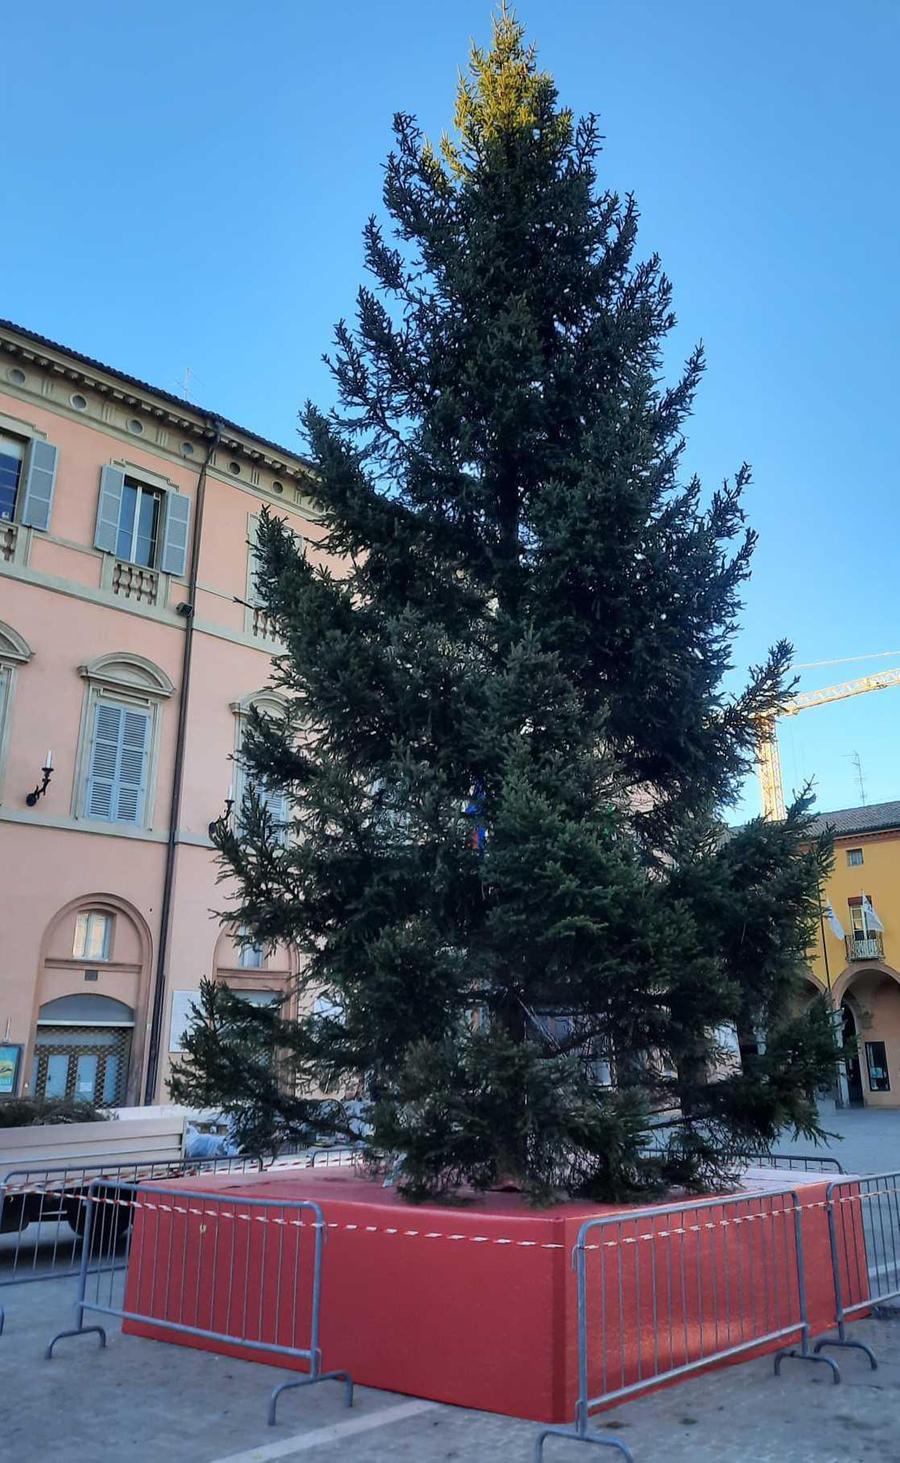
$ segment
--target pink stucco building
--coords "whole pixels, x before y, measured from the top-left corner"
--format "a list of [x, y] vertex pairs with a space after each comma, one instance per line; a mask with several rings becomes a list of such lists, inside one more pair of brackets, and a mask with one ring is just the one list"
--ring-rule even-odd
[[[215, 974], [258, 1001], [283, 988], [293, 956], [243, 947], [212, 916], [224, 902], [207, 828], [224, 809], [231, 784], [240, 800], [241, 771], [233, 759], [249, 704], [272, 699], [266, 690], [274, 642], [264, 614], [254, 606], [251, 563], [254, 528], [261, 503], [273, 504], [315, 550], [316, 529], [306, 490], [309, 478], [303, 459], [189, 403], [10, 324], [0, 322], [0, 956], [0, 1092], [77, 1095], [116, 1105], [165, 1100], [168, 1067], [201, 976]], [[49, 748], [53, 766], [46, 790], [34, 800], [43, 778]]]

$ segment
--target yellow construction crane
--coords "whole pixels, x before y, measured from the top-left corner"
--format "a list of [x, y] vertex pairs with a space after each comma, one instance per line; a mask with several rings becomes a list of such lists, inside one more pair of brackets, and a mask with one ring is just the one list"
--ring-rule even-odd
[[761, 787], [764, 817], [779, 819], [785, 816], [785, 804], [777, 734], [777, 721], [780, 716], [794, 716], [807, 709], [900, 684], [900, 668], [894, 668], [813, 691], [795, 694], [786, 700], [777, 715], [761, 723], [757, 749], [758, 773]]

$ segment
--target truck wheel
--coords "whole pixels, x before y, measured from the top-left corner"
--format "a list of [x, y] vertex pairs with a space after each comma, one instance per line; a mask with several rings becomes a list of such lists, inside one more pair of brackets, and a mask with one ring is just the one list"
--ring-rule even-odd
[[[94, 1205], [94, 1216], [92, 1228], [91, 1249], [98, 1254], [107, 1252], [127, 1236], [132, 1224], [133, 1212], [130, 1202], [122, 1202], [118, 1197], [118, 1190], [113, 1186], [100, 1188], [96, 1193], [99, 1202]], [[88, 1206], [87, 1194], [83, 1193], [65, 1199], [65, 1213], [68, 1224], [77, 1235], [83, 1235], [86, 1223]]]

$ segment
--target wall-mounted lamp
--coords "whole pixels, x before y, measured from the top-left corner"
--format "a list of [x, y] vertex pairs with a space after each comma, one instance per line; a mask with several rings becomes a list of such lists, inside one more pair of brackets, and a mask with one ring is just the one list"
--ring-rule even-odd
[[46, 792], [48, 788], [54, 768], [52, 750], [48, 749], [42, 771], [42, 779], [34, 789], [26, 797], [27, 806], [33, 807]]
[[224, 810], [222, 814], [208, 825], [208, 831], [210, 839], [214, 840], [217, 834], [230, 820], [234, 803], [234, 789], [233, 784], [229, 784]]

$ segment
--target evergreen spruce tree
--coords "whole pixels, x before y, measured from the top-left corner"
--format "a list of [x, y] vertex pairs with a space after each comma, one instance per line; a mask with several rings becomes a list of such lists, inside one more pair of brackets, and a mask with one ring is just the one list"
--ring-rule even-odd
[[[815, 1093], [834, 1067], [831, 1029], [822, 1003], [801, 1004], [802, 965], [815, 931], [828, 842], [810, 840], [807, 797], [780, 823], [757, 822], [725, 839], [721, 821], [752, 761], [756, 726], [781, 700], [791, 647], [778, 643], [738, 695], [723, 690], [754, 541], [741, 509], [748, 468], [707, 497], [681, 471], [684, 426], [704, 365], [699, 347], [674, 385], [662, 382], [661, 349], [674, 324], [671, 287], [656, 257], [636, 257], [637, 204], [597, 185], [597, 120], [573, 121], [510, 11], [497, 15], [490, 51], [475, 48], [457, 96], [454, 134], [432, 147], [410, 116], [399, 113], [383, 191], [392, 236], [373, 218], [365, 228], [365, 261], [373, 282], [359, 290], [355, 325], [338, 324], [332, 365], [340, 407], [328, 415], [309, 404], [303, 416], [329, 568], [272, 515], [261, 518], [259, 590], [286, 648], [273, 677], [288, 701], [286, 717], [255, 716], [243, 751], [250, 785], [239, 829], [220, 832], [224, 874], [238, 892], [229, 915], [262, 944], [286, 940], [300, 952], [299, 1014], [256, 1010], [211, 984], [173, 1090], [184, 1099], [222, 1102], [251, 1141], [299, 1138], [347, 1122], [340, 1096], [362, 1096], [372, 1157], [403, 1154], [399, 1186], [412, 1199], [514, 1182], [540, 1202], [558, 1193], [612, 1200], [677, 1181], [698, 1189], [721, 1180], [740, 1156], [771, 1141], [784, 1124], [816, 1135]], [[252, 786], [287, 791], [293, 811], [286, 837]], [[665, 1114], [668, 1154], [647, 1152], [650, 1114]], [[730, 1060], [722, 1032], [736, 1027], [748, 1046], [742, 1067]]]

